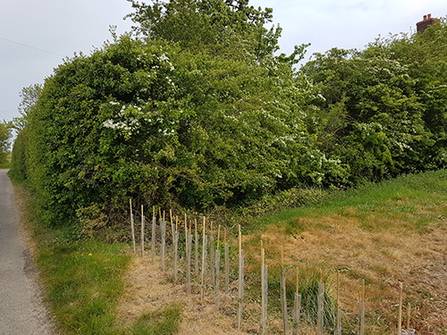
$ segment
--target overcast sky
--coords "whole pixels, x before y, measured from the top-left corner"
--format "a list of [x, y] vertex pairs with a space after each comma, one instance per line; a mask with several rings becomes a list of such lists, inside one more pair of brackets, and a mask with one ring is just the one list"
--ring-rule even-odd
[[[10, 120], [19, 115], [17, 108], [20, 101], [19, 94], [22, 88], [37, 83], [42, 83], [62, 61], [64, 57], [79, 53], [90, 54], [94, 47], [101, 47], [104, 41], [110, 38], [109, 25], [117, 25], [119, 34], [129, 30], [131, 25], [129, 20], [124, 21], [123, 17], [133, 10], [127, 0], [0, 0], [0, 119]], [[422, 20], [423, 15], [431, 13], [433, 17], [445, 17], [447, 13], [447, 0], [378, 0], [374, 1], [352, 0], [251, 0], [251, 5], [274, 8], [274, 24], [279, 23], [284, 30], [280, 43], [282, 52], [291, 53], [295, 44], [312, 43], [307, 53], [324, 52], [332, 47], [347, 48], [362, 48], [377, 37], [414, 30], [416, 22]]]

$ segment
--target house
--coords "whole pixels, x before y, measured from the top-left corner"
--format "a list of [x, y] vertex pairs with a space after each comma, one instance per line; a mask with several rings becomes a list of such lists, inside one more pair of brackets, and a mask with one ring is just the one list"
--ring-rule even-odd
[[440, 21], [440, 19], [431, 17], [431, 14], [429, 14], [423, 16], [423, 20], [419, 22], [416, 24], [418, 33], [423, 33], [427, 28], [435, 23]]

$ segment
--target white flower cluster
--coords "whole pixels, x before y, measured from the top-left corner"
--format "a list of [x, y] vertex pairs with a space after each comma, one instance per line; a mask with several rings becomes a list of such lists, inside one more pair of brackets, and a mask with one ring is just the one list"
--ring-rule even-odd
[[174, 135], [175, 133], [176, 132], [172, 129], [173, 130], [166, 129], [162, 130], [162, 129], [157, 130], [165, 136], [166, 136]]
[[[121, 121], [115, 122], [111, 119], [109, 119], [102, 123], [105, 128], [116, 129], [122, 130], [126, 132], [130, 135], [132, 134], [132, 125], [129, 125], [124, 122]], [[139, 121], [135, 120], [133, 120], [137, 122]]]
[[157, 59], [161, 62], [165, 62], [169, 65], [170, 69], [170, 71], [174, 71], [174, 69], [175, 69], [173, 65], [170, 61], [168, 57], [164, 54], [163, 54]]
[[231, 115], [224, 115], [224, 118], [227, 118], [232, 119], [238, 121], [238, 120], [235, 116]]
[[[137, 131], [140, 126], [140, 122], [135, 117], [126, 116], [126, 109], [127, 109], [125, 105], [123, 105], [120, 111], [117, 115], [121, 118], [125, 119], [121, 121], [114, 121], [113, 119], [109, 119], [103, 122], [103, 127], [118, 130], [125, 131], [128, 135], [132, 135], [133, 132]], [[135, 109], [139, 112], [141, 112], [141, 107], [137, 106], [128, 106]], [[119, 105], [119, 102], [110, 101], [110, 105]]]
[[[143, 120], [152, 124], [159, 124], [160, 128], [163, 123], [174, 125], [179, 123], [175, 121], [166, 121], [162, 115], [150, 115], [144, 112], [141, 107], [134, 105], [123, 105], [120, 111], [117, 113], [115, 118], [119, 118], [119, 120], [109, 119], [103, 122], [103, 127], [116, 130], [122, 131], [128, 135], [132, 135], [140, 130], [141, 126], [140, 120]], [[167, 129], [159, 128], [158, 132], [165, 136], [171, 136], [175, 134], [175, 129]], [[112, 101], [108, 102], [112, 105], [121, 105], [117, 102]]]
[[124, 117], [126, 114], [126, 110], [129, 108], [131, 108], [135, 109], [139, 112], [141, 112], [141, 107], [133, 105], [132, 107], [131, 105], [127, 107], [124, 105], [123, 105], [119, 113], [118, 114], [119, 117]]

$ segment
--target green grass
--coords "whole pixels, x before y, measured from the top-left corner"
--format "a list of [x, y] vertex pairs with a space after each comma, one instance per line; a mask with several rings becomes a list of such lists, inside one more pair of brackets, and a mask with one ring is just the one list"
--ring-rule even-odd
[[[327, 192], [320, 203], [281, 211], [275, 214], [256, 218], [251, 222], [250, 226], [269, 226], [275, 224], [284, 226], [290, 234], [303, 232], [307, 227], [297, 218], [319, 218], [330, 215], [336, 215], [355, 218], [360, 220], [362, 229], [378, 231], [390, 228], [383, 219], [391, 218], [395, 221], [406, 221], [402, 226], [396, 226], [392, 229], [403, 230], [416, 230], [422, 232], [427, 228], [427, 224], [432, 220], [436, 214], [430, 212], [430, 208], [441, 205], [447, 196], [447, 170], [441, 170], [414, 175], [404, 175], [394, 179], [375, 184], [370, 183], [344, 192], [339, 191]], [[372, 216], [381, 220], [370, 220]], [[325, 229], [324, 223], [318, 228]]]
[[61, 328], [65, 334], [107, 334], [113, 330], [114, 322], [114, 310], [117, 299], [124, 290], [122, 278], [130, 258], [128, 255], [121, 254], [122, 245], [110, 245], [95, 241], [90, 240], [50, 245], [50, 243], [40, 249], [37, 261], [47, 288], [47, 295], [46, 300], [51, 304], [53, 312]]
[[11, 164], [8, 162], [9, 163], [1, 164], [0, 165], [0, 169], [10, 169]]
[[[10, 169], [11, 165], [11, 156], [12, 154], [10, 152], [6, 154], [6, 161], [0, 157], [0, 161], [1, 161], [0, 165], [0, 169]], [[4, 159], [4, 156], [3, 157]]]
[[178, 328], [180, 316], [182, 309], [179, 305], [172, 305], [162, 310], [157, 312], [145, 314], [138, 319], [131, 328], [130, 333], [132, 335], [168, 335], [176, 333]]

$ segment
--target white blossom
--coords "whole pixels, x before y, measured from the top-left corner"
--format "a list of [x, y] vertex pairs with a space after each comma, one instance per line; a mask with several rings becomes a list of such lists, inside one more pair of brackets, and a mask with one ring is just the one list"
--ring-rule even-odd
[[169, 61], [169, 58], [164, 54], [163, 54], [158, 58], [161, 62], [168, 61]]

